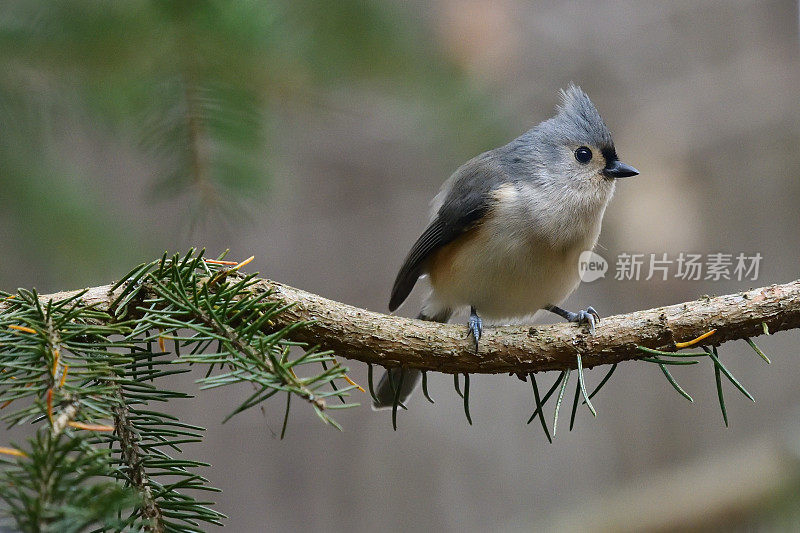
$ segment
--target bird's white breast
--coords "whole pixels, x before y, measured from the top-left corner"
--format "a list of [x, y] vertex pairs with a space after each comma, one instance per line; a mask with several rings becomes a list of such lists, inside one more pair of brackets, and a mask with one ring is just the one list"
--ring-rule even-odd
[[614, 188], [593, 196], [575, 194], [569, 190], [544, 190], [531, 184], [505, 184], [494, 193], [496, 202], [479, 227], [456, 243], [445, 259], [446, 263], [430, 273], [434, 299], [440, 304], [452, 308], [468, 305], [473, 306], [482, 317], [493, 320], [518, 318], [531, 315], [548, 304], [560, 304], [579, 284], [578, 258], [581, 252], [593, 248], [599, 234], [603, 213]]

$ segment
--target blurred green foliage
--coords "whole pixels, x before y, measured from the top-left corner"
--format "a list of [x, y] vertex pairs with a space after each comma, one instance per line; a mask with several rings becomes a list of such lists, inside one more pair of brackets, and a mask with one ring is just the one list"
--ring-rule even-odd
[[[91, 171], [64, 152], [63, 137], [75, 136], [75, 124], [153, 161], [156, 169], [152, 182], [141, 186], [152, 193], [182, 195], [195, 213], [262, 196], [268, 182], [273, 111], [280, 106], [320, 102], [328, 90], [365, 80], [384, 92], [415, 101], [409, 108], [424, 107], [421, 117], [443, 129], [470, 123], [483, 143], [502, 128], [474, 115], [482, 106], [482, 98], [468, 87], [468, 78], [442, 55], [410, 5], [359, 0], [309, 1], [127, 0], [123, 2], [19, 0], [5, 3], [0, 18], [0, 177], [2, 224], [13, 227], [15, 247], [25, 248], [32, 260], [43, 257], [35, 248], [56, 262], [69, 262], [77, 273], [112, 256], [113, 266], [129, 263], [151, 246], [163, 247], [118, 214], [113, 203], [92, 192]], [[59, 282], [88, 282], [82, 275], [64, 275]], [[105, 275], [107, 271], [90, 268], [90, 275]]]

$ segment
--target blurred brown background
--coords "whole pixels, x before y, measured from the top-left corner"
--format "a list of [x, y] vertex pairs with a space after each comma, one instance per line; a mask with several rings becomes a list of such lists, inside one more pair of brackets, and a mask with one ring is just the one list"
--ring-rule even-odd
[[[606, 216], [598, 252], [613, 263], [607, 278], [581, 286], [565, 305], [572, 309], [593, 305], [605, 316], [798, 278], [800, 179], [800, 69], [796, 1], [516, 2], [504, 0], [416, 0], [409, 2], [275, 2], [256, 7], [135, 2], [108, 10], [93, 2], [58, 3], [12, 2], [1, 16], [0, 79], [0, 288], [33, 287], [45, 292], [109, 282], [140, 261], [199, 245], [215, 255], [229, 247], [233, 258], [257, 257], [250, 267], [267, 277], [357, 306], [385, 312], [389, 288], [408, 248], [425, 226], [429, 201], [447, 176], [469, 157], [507, 141], [551, 115], [559, 90], [573, 80], [587, 90], [612, 131], [620, 156], [642, 173], [619, 184]], [[286, 440], [278, 440], [283, 402], [219, 422], [250, 393], [246, 389], [204, 393], [173, 407], [185, 421], [209, 427], [206, 442], [187, 451], [214, 465], [204, 473], [223, 493], [215, 497], [231, 531], [583, 530], [590, 531], [699, 529], [782, 530], [799, 528], [800, 442], [797, 332], [758, 339], [774, 363], [768, 368], [744, 342], [725, 344], [720, 353], [757, 401], [754, 405], [725, 383], [730, 429], [723, 426], [710, 365], [673, 371], [695, 403], [680, 398], [652, 364], [624, 363], [595, 401], [597, 420], [580, 408], [574, 431], [568, 432], [570, 385], [556, 441], [548, 445], [537, 423], [524, 425], [532, 410], [531, 386], [506, 376], [472, 376], [470, 428], [449, 375], [430, 376], [434, 406], [416, 396], [393, 433], [389, 414], [363, 407], [338, 413], [344, 433], [322, 425], [311, 410], [293, 409]], [[613, 260], [620, 252], [677, 253], [762, 253], [757, 281], [614, 281]], [[192, 117], [192, 103], [212, 115], [204, 138], [170, 129], [171, 112]], [[192, 149], [210, 169], [227, 148], [239, 158], [191, 178]], [[366, 367], [353, 361], [351, 376], [365, 385]], [[412, 317], [421, 292], [418, 288], [401, 313]], [[172, 91], [172, 76], [199, 93]], [[600, 369], [586, 373], [591, 387], [605, 372]], [[192, 391], [190, 377], [178, 385]]]

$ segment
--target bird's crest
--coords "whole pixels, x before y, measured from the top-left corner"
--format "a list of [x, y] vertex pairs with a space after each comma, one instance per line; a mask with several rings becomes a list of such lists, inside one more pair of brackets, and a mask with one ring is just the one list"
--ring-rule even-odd
[[602, 147], [614, 147], [610, 132], [596, 108], [585, 92], [579, 87], [571, 83], [567, 88], [560, 91], [561, 99], [561, 104], [557, 106], [557, 114], [556, 118], [563, 127], [568, 128], [567, 136], [572, 137], [575, 141]]

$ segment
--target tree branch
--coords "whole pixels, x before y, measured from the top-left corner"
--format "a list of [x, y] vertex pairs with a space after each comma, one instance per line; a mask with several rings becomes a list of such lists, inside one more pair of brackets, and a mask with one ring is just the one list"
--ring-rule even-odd
[[[636, 346], [674, 350], [676, 342], [691, 340], [713, 329], [715, 333], [697, 344], [708, 345], [765, 334], [800, 327], [800, 280], [717, 297], [705, 297], [694, 301], [604, 318], [593, 335], [581, 327], [566, 323], [547, 325], [486, 327], [476, 354], [463, 325], [434, 323], [382, 314], [336, 302], [274, 281], [262, 279], [247, 289], [258, 293], [271, 292], [270, 299], [294, 304], [277, 317], [275, 326], [280, 327], [302, 321], [312, 322], [292, 332], [292, 339], [334, 351], [337, 356], [390, 367], [397, 366], [450, 373], [523, 373], [576, 368], [576, 354], [581, 353], [584, 368], [639, 358], [644, 355]], [[81, 299], [85, 304], [107, 309], [114, 297], [107, 285], [88, 289]], [[78, 291], [41, 296], [43, 300], [68, 298]]]
[[117, 437], [124, 466], [123, 471], [128, 480], [135, 488], [142, 498], [141, 511], [148, 524], [144, 529], [154, 533], [162, 533], [164, 529], [162, 512], [155, 499], [150, 483], [151, 483], [144, 466], [144, 462], [135, 429], [130, 421], [128, 408], [125, 404], [120, 390], [119, 394], [120, 404], [113, 407], [115, 433]]

